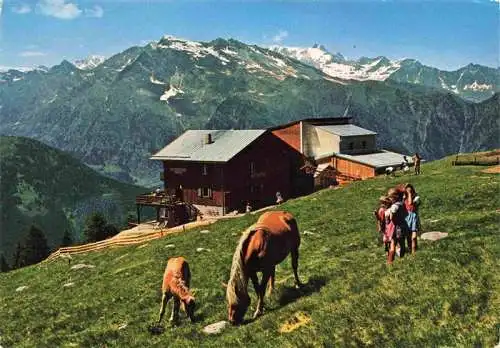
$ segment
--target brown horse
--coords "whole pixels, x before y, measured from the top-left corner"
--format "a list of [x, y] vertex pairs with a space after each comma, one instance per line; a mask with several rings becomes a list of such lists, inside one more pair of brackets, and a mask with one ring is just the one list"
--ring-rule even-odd
[[163, 278], [162, 289], [162, 302], [158, 322], [160, 324], [168, 302], [173, 296], [174, 302], [171, 315], [170, 320], [174, 322], [178, 320], [180, 304], [182, 304], [186, 313], [193, 323], [194, 319], [195, 298], [189, 289], [190, 280], [191, 276], [189, 266], [186, 260], [182, 257], [168, 259]]
[[[292, 214], [282, 211], [271, 211], [263, 214], [254, 225], [245, 231], [238, 244], [233, 257], [230, 278], [227, 287], [226, 295], [228, 303], [228, 319], [233, 324], [238, 324], [242, 322], [247, 309], [250, 304], [250, 298], [247, 290], [249, 277], [251, 279], [258, 297], [258, 302], [254, 318], [262, 314], [264, 305], [264, 297], [266, 286], [269, 281], [270, 291], [274, 288], [275, 266], [284, 260], [290, 252], [295, 280], [297, 286], [301, 285], [297, 272], [298, 264], [300, 237], [296, 221]], [[257, 276], [257, 272], [262, 272], [262, 279], [260, 285]]]

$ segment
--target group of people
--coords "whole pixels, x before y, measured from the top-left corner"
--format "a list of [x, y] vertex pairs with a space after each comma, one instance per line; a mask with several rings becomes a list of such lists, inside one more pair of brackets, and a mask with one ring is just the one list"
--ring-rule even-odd
[[412, 184], [406, 184], [404, 185], [399, 185], [388, 190], [387, 194], [379, 198], [379, 206], [378, 210], [374, 212], [377, 222], [377, 227], [381, 240], [384, 244], [387, 257], [387, 263], [392, 264], [396, 254], [401, 257], [408, 251], [415, 255], [417, 248], [417, 235], [420, 229], [420, 222], [418, 210], [420, 203], [420, 198]]

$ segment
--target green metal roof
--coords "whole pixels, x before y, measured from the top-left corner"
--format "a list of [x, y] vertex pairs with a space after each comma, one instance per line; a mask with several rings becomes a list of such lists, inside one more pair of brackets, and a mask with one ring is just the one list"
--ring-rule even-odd
[[[204, 162], [227, 162], [263, 134], [266, 130], [188, 130], [161, 150], [152, 156], [151, 159], [156, 160], [172, 160]], [[205, 144], [205, 139], [208, 133], [213, 141], [209, 144]]]

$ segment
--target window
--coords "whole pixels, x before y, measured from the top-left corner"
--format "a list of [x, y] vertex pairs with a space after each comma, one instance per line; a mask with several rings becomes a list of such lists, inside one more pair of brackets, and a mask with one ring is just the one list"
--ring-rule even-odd
[[208, 175], [208, 166], [205, 164], [203, 164], [202, 169], [202, 175]]
[[362, 148], [365, 149], [366, 149], [367, 144], [366, 141], [362, 141]]
[[352, 150], [354, 149], [354, 144], [355, 143], [351, 142], [349, 144], [349, 149]]
[[255, 162], [250, 162], [250, 174], [252, 177], [255, 173], [256, 172], [255, 167]]
[[198, 189], [198, 197], [208, 198], [212, 198], [212, 192], [211, 188], [207, 187], [203, 187]]

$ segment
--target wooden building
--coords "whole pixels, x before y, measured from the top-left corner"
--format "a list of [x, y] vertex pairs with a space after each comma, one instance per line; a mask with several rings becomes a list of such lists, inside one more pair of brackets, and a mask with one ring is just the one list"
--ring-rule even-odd
[[404, 162], [404, 155], [389, 151], [377, 149], [376, 140], [377, 133], [352, 124], [350, 118], [340, 117], [336, 118], [309, 118], [270, 128], [271, 132], [294, 148], [315, 163], [315, 187], [325, 187], [343, 181], [359, 180], [371, 177], [384, 172], [387, 167], [398, 167]]
[[313, 191], [313, 176], [300, 169], [304, 162], [302, 154], [268, 130], [189, 130], [151, 157], [151, 159], [163, 161], [163, 179], [166, 194], [175, 195], [181, 200], [192, 204], [204, 214], [222, 215], [233, 210], [243, 211], [248, 201], [255, 208], [276, 203], [276, 192], [280, 192], [285, 199], [309, 193]]

